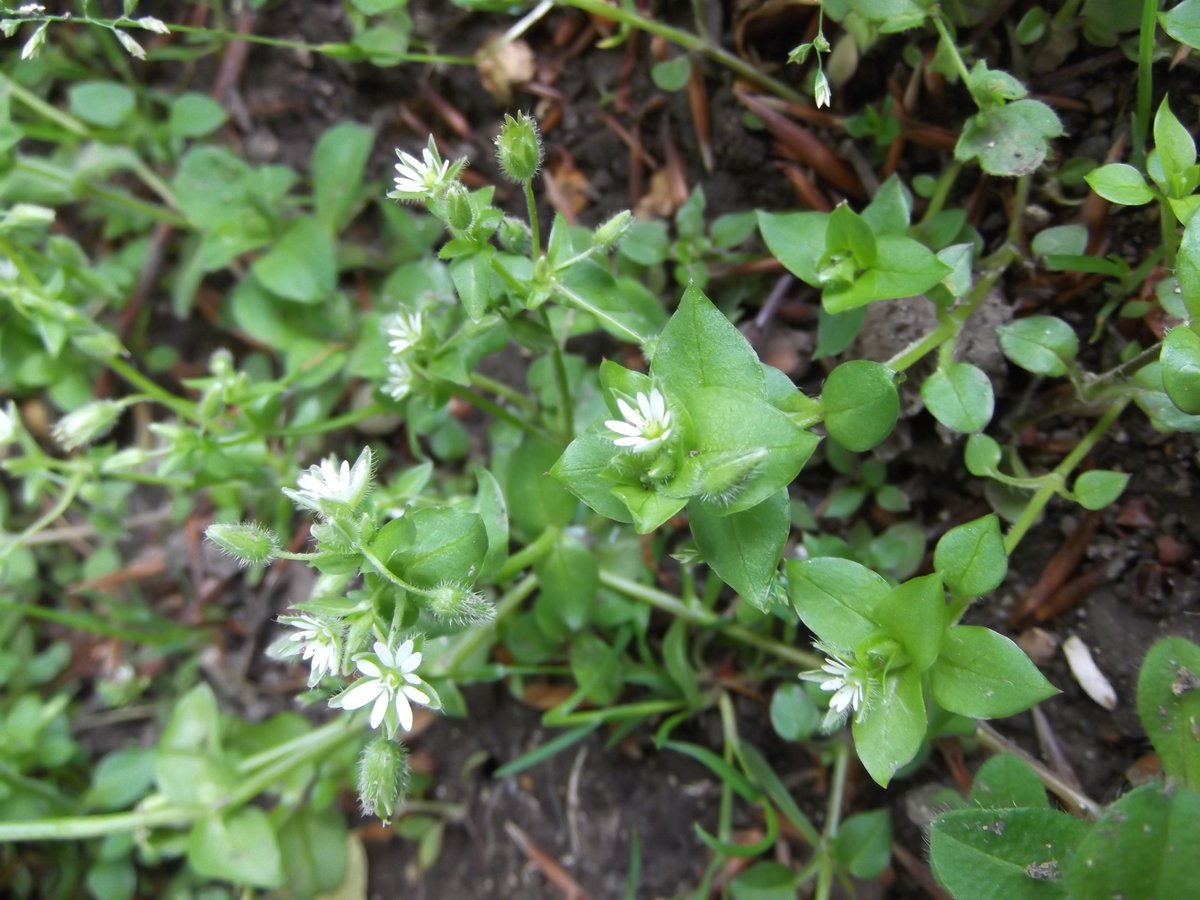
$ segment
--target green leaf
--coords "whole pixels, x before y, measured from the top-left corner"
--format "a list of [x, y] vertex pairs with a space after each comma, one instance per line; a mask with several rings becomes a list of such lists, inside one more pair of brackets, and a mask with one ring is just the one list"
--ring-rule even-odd
[[922, 671], [930, 667], [938, 657], [945, 631], [945, 616], [946, 606], [941, 574], [936, 573], [912, 579], [893, 589], [873, 607], [871, 618], [880, 625], [888, 635], [898, 641], [910, 657], [913, 666]]
[[969, 472], [978, 477], [986, 477], [997, 473], [1002, 454], [1002, 450], [999, 444], [992, 438], [984, 434], [973, 434], [968, 439], [964, 448], [964, 462]]
[[709, 388], [692, 393], [689, 411], [696, 442], [685, 456], [676, 476], [662, 492], [667, 495], [695, 499], [694, 504], [715, 515], [729, 515], [755, 507], [791, 483], [815, 450], [818, 440], [815, 435], [798, 427], [791, 418], [762, 399], [724, 388]]
[[449, 265], [450, 275], [461, 303], [468, 316], [474, 321], [479, 321], [487, 313], [492, 287], [492, 260], [495, 254], [494, 248], [487, 246], [477, 251], [459, 256], [452, 260]]
[[1172, 196], [1182, 197], [1186, 195], [1194, 185], [1187, 185], [1187, 170], [1195, 165], [1197, 157], [1195, 145], [1190, 133], [1175, 116], [1170, 108], [1168, 98], [1164, 97], [1155, 115], [1153, 126], [1155, 146], [1166, 180], [1167, 193]]
[[739, 874], [729, 885], [730, 894], [733, 900], [795, 900], [799, 877], [789, 867], [777, 862], [758, 862]]
[[689, 506], [689, 522], [699, 550], [704, 560], [723, 581], [760, 609], [765, 610], [769, 607], [769, 595], [790, 530], [790, 510], [787, 492], [784, 488], [754, 507], [729, 515], [716, 515], [698, 503]]
[[1035, 235], [1031, 243], [1031, 248], [1036, 255], [1045, 257], [1056, 256], [1079, 256], [1085, 254], [1088, 237], [1086, 226], [1076, 224], [1045, 227]]
[[573, 537], [565, 537], [535, 564], [534, 570], [539, 580], [539, 595], [535, 607], [535, 615], [546, 634], [554, 634], [556, 624], [570, 631], [578, 631], [590, 621], [593, 611], [598, 583], [598, 564], [592, 552]]
[[1016, 714], [1053, 695], [1057, 692], [1019, 647], [1009, 639], [989, 629], [976, 626], [954, 626], [947, 631], [941, 654], [931, 670], [931, 687], [934, 699], [945, 709], [971, 718], [997, 718]]
[[1186, 226], [1180, 242], [1177, 269], [1177, 274], [1183, 301], [1186, 307], [1188, 316], [1192, 325], [1200, 324], [1200, 218], [1193, 217]]
[[334, 247], [329, 236], [315, 218], [305, 216], [296, 220], [270, 250], [255, 262], [251, 271], [261, 285], [276, 295], [295, 302], [315, 304], [327, 300], [336, 286], [337, 264]]
[[886, 439], [894, 426], [899, 414], [899, 400], [895, 385], [895, 373], [881, 364], [867, 360], [852, 360], [836, 367], [827, 377], [821, 396], [825, 424], [831, 437], [850, 451], [861, 452], [871, 449]]
[[587, 699], [598, 706], [604, 706], [612, 703], [620, 693], [623, 682], [620, 664], [620, 653], [589, 631], [576, 636], [569, 649], [569, 661], [573, 676]]
[[678, 308], [663, 331], [651, 362], [651, 372], [690, 407], [692, 396], [705, 388], [719, 387], [739, 391], [756, 398], [765, 398], [764, 375], [756, 354], [745, 338], [698, 288], [688, 287]]
[[819, 287], [818, 263], [825, 252], [829, 213], [811, 212], [777, 214], [759, 211], [758, 216], [759, 229], [769, 250], [791, 273], [810, 286]]
[[835, 314], [831, 313], [822, 306], [818, 313], [818, 322], [817, 345], [813, 353], [814, 359], [822, 359], [838, 355], [848, 348], [859, 334], [865, 321], [868, 310], [865, 306], [856, 308], [843, 313]]
[[1004, 753], [989, 758], [979, 770], [975, 777], [970, 798], [973, 805], [985, 809], [1033, 808], [1050, 809], [1045, 789], [1034, 770], [1022, 759], [1012, 754]]
[[794, 683], [785, 683], [776, 689], [771, 699], [769, 711], [772, 725], [776, 733], [784, 740], [794, 742], [805, 741], [815, 733], [820, 726], [822, 716], [816, 705], [800, 684]]
[[215, 814], [199, 820], [193, 827], [188, 837], [187, 854], [189, 865], [201, 876], [253, 887], [274, 888], [282, 886], [284, 879], [282, 856], [267, 814], [257, 807], [247, 806], [225, 815]]
[[1163, 385], [1172, 402], [1183, 412], [1190, 414], [1200, 414], [1200, 335], [1187, 326], [1177, 326], [1168, 333], [1164, 340], [1160, 356]]
[[223, 106], [207, 95], [197, 92], [184, 92], [171, 99], [166, 130], [174, 136], [185, 139], [202, 137], [215, 131], [226, 122], [228, 115]]
[[698, 706], [700, 702], [699, 681], [689, 655], [689, 625], [685, 620], [676, 618], [669, 626], [663, 640], [662, 654], [664, 665], [669, 676], [691, 707]]
[[607, 518], [622, 522], [632, 522], [631, 516], [624, 502], [613, 493], [614, 482], [608, 473], [615, 451], [611, 435], [600, 422], [570, 444], [550, 470], [551, 476], [594, 511]]
[[657, 220], [645, 222], [635, 222], [618, 245], [619, 254], [637, 264], [648, 267], [663, 263], [667, 259], [670, 243], [670, 239], [667, 224], [662, 221]]
[[362, 187], [363, 175], [374, 141], [374, 133], [370, 128], [354, 122], [340, 122], [323, 132], [313, 150], [311, 163], [315, 212], [316, 219], [330, 235], [336, 235], [346, 226]]
[[1099, 510], [1111, 504], [1121, 495], [1130, 478], [1129, 474], [1105, 470], [1093, 470], [1084, 473], [1076, 479], [1072, 491], [1075, 501], [1086, 509]]
[[87, 123], [106, 128], [116, 128], [122, 125], [134, 110], [136, 98], [134, 92], [124, 84], [110, 81], [88, 81], [74, 83], [67, 90], [68, 107], [73, 115]]
[[686, 56], [680, 56], [673, 59], [661, 61], [654, 64], [651, 69], [651, 77], [656, 87], [663, 91], [672, 92], [680, 90], [686, 85], [691, 72], [691, 60]]
[[923, 294], [943, 280], [952, 271], [927, 246], [911, 238], [892, 235], [880, 235], [876, 239], [877, 261], [845, 287], [827, 287], [822, 294], [823, 308], [832, 313], [839, 313], [880, 300], [898, 299]]
[[1109, 807], [1101, 818], [1079, 844], [1066, 866], [1065, 883], [1068, 895], [1074, 897], [1122, 897], [1128, 900], [1187, 897], [1195, 894], [1195, 852], [1200, 843], [1200, 794], [1187, 788], [1147, 785], [1130, 792]]
[[1085, 176], [1086, 183], [1101, 197], [1111, 202], [1126, 206], [1137, 206], [1151, 202], [1154, 198], [1154, 192], [1147, 184], [1142, 174], [1135, 167], [1122, 163], [1111, 163], [1092, 170]]
[[[533, 436], [526, 436], [513, 456], [506, 478], [506, 494], [512, 523], [528, 536], [536, 536], [550, 526], [567, 525], [574, 517], [577, 507], [576, 499], [554, 479], [550, 477], [549, 471], [555, 464], [560, 454], [554, 445]], [[611, 460], [613, 451], [610, 445], [607, 459]]]
[[873, 618], [875, 608], [892, 590], [886, 579], [861, 564], [845, 559], [823, 557], [814, 559], [787, 562], [787, 570], [790, 599], [802, 621], [821, 641], [836, 648], [850, 649], [880, 629]]
[[[461, 509], [432, 507], [417, 510], [389, 523], [376, 538], [373, 547], [389, 568], [396, 572], [407, 581], [419, 587], [433, 587], [445, 581], [473, 584], [482, 565], [488, 544], [487, 532], [481, 516]], [[389, 529], [402, 528], [397, 523], [408, 522], [408, 527], [404, 529], [406, 540], [401, 544]]]
[[171, 714], [159, 740], [158, 747], [159, 751], [172, 750], [219, 750], [220, 718], [215, 694], [207, 684], [201, 683], [176, 700], [171, 709]]
[[1168, 11], [1159, 14], [1159, 21], [1164, 30], [1174, 39], [1195, 48], [1200, 48], [1200, 0], [1183, 0]]
[[334, 891], [342, 884], [348, 867], [347, 831], [344, 819], [334, 808], [317, 809], [302, 804], [281, 825], [278, 835], [279, 847], [286, 874], [286, 882], [291, 893], [297, 897], [312, 897]]
[[955, 149], [955, 158], [963, 162], [977, 158], [982, 169], [990, 175], [1013, 177], [1029, 174], [1041, 166], [1049, 150], [1049, 140], [1063, 133], [1061, 122], [1051, 108], [1039, 100], [1021, 99], [1006, 104], [985, 107], [967, 120]]
[[879, 877], [891, 862], [892, 834], [889, 811], [884, 809], [850, 815], [841, 823], [833, 844], [833, 854], [838, 863], [855, 878], [866, 881]]
[[1161, 760], [1166, 774], [1194, 790], [1200, 788], [1200, 737], [1197, 732], [1197, 725], [1200, 721], [1200, 647], [1183, 637], [1169, 637], [1156, 642], [1147, 653], [1139, 673], [1137, 692], [1137, 708], [1144, 728]]
[[849, 252], [860, 269], [874, 268], [878, 260], [878, 250], [874, 232], [869, 224], [846, 204], [839, 204], [830, 215], [826, 233], [826, 254]]
[[937, 543], [934, 555], [934, 568], [943, 574], [947, 587], [958, 597], [977, 597], [992, 591], [1002, 583], [1007, 571], [1007, 558], [998, 517], [993, 513], [948, 530]]
[[[964, 809], [945, 813], [933, 822], [930, 847], [931, 866], [936, 879], [955, 896], [977, 900], [1038, 900], [1067, 897], [1068, 893], [1062, 882], [1062, 874], [1076, 847], [1088, 832], [1087, 824], [1064, 813], [1046, 809], [1006, 809], [994, 810]], [[1108, 896], [1106, 891], [1091, 896]]]
[[894, 774], [913, 759], [921, 747], [927, 728], [927, 719], [921, 681], [921, 672], [909, 665], [898, 673], [888, 675], [868, 706], [858, 713], [852, 724], [852, 732], [858, 757], [869, 774], [881, 787], [887, 787]]
[[1035, 374], [1055, 376], [1065, 375], [1074, 362], [1078, 349], [1078, 338], [1071, 326], [1059, 318], [1048, 316], [1033, 316], [1000, 326], [997, 330], [1003, 352], [1013, 363]]
[[508, 558], [509, 533], [507, 505], [500, 485], [490, 471], [476, 464], [473, 469], [478, 485], [474, 511], [479, 515], [487, 531], [488, 548], [479, 575], [480, 580], [489, 580]]
[[662, 746], [666, 749], [681, 753], [688, 756], [704, 765], [743, 799], [750, 803], [759, 803], [763, 799], [760, 790], [740, 772], [724, 759], [706, 748], [696, 744], [676, 741], [666, 741]]
[[130, 807], [147, 793], [155, 782], [154, 749], [134, 747], [114, 751], [103, 757], [92, 771], [92, 783], [85, 796], [85, 803], [89, 808], [109, 811]]
[[969, 363], [953, 363], [932, 373], [922, 385], [921, 394], [926, 406], [939, 422], [952, 430], [963, 433], [981, 432], [991, 420], [994, 409], [994, 396], [990, 379], [982, 370]]

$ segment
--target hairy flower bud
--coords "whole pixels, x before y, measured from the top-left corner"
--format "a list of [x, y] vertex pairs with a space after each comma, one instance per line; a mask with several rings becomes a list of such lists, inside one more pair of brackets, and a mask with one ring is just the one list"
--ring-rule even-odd
[[529, 252], [531, 245], [531, 236], [529, 228], [524, 222], [512, 217], [505, 217], [502, 221], [498, 230], [499, 242], [503, 249], [511, 253], [523, 255]]
[[612, 248], [627, 233], [634, 223], [633, 215], [629, 210], [625, 210], [613, 216], [595, 230], [593, 237], [595, 244], [602, 249], [607, 250]]
[[365, 747], [360, 757], [357, 778], [357, 788], [364, 816], [374, 815], [386, 822], [392, 818], [398, 805], [406, 800], [409, 774], [408, 754], [403, 746], [380, 735], [373, 738]]
[[465, 586], [451, 582], [447, 582], [437, 586], [430, 597], [430, 609], [438, 619], [455, 624], [485, 624], [494, 620], [495, 614], [494, 607], [484, 595]]
[[543, 151], [542, 144], [536, 121], [524, 113], [519, 113], [516, 119], [506, 113], [504, 123], [495, 141], [499, 164], [506, 177], [517, 183], [527, 182], [534, 177], [542, 161]]
[[205, 534], [209, 541], [244, 565], [261, 565], [272, 560], [280, 548], [280, 540], [274, 532], [256, 523], [248, 522], [235, 524], [213, 524], [207, 528]]
[[444, 198], [447, 224], [456, 231], [465, 231], [469, 229], [474, 221], [475, 215], [471, 203], [468, 189], [458, 181], [448, 187]]
[[91, 443], [107, 434], [116, 424], [124, 405], [115, 401], [104, 400], [90, 403], [66, 415], [55, 424], [51, 431], [53, 437], [64, 449], [71, 451]]

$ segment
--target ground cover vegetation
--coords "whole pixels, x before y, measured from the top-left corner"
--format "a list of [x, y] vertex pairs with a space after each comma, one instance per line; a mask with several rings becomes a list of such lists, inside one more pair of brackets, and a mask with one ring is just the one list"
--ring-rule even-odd
[[1188, 851], [1200, 837], [1200, 771], [1195, 478], [1200, 428], [1200, 225], [1193, 51], [1200, 46], [1200, 2], [835, 0], [730, 5], [596, 0], [156, 4], [0, 5], [7, 57], [0, 75], [0, 566], [0, 881], [9, 896], [360, 896], [404, 890], [416, 896], [726, 896], [1183, 897], [1192, 889]]

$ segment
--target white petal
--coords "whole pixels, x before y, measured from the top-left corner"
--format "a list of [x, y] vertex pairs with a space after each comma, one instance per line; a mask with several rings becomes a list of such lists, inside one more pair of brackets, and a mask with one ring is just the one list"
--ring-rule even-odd
[[357, 668], [364, 674], [376, 679], [380, 678], [382, 674], [381, 670], [373, 661], [364, 658], [357, 661]]
[[640, 436], [641, 432], [640, 428], [627, 422], [620, 420], [607, 420], [604, 424], [609, 429], [620, 434], [630, 436]]
[[663, 395], [657, 390], [652, 390], [649, 399], [651, 410], [651, 416], [658, 421], [664, 420], [666, 413], [665, 401]]
[[407, 676], [418, 668], [423, 658], [423, 654], [419, 652], [411, 654], [408, 658], [401, 663], [399, 667], [399, 671]]
[[638, 435], [616, 438], [613, 443], [617, 446], [632, 447], [643, 447], [646, 443], [645, 439]]
[[430, 697], [425, 693], [417, 688], [406, 685], [401, 688], [402, 693], [414, 702], [427, 706], [430, 702]]
[[376, 641], [373, 645], [373, 650], [383, 666], [389, 668], [395, 668], [395, 658], [390, 649], [384, 642]]
[[358, 709], [372, 702], [381, 695], [386, 695], [386, 691], [380, 681], [372, 679], [359, 681], [340, 698], [340, 707], [346, 709]]
[[384, 692], [379, 695], [371, 711], [369, 720], [371, 727], [377, 729], [385, 718], [389, 699], [387, 692]]
[[400, 728], [405, 731], [411, 730], [413, 722], [413, 710], [408, 700], [403, 693], [398, 692], [395, 699], [395, 705], [399, 718]]
[[[640, 428], [642, 421], [642, 416], [622, 398], [617, 398], [617, 404], [620, 411], [626, 420], [632, 424], [636, 425]], [[639, 394], [639, 397], [644, 396]]]

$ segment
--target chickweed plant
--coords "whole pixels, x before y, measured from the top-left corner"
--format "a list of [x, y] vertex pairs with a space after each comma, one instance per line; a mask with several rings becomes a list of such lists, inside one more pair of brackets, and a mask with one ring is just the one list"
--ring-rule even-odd
[[[1012, 751], [988, 721], [1022, 713], [1059, 691], [978, 606], [1004, 588], [1011, 558], [1052, 501], [1098, 511], [1120, 499], [1130, 475], [1087, 466], [1090, 455], [1133, 406], [1161, 433], [1200, 432], [1200, 173], [1187, 100], [1153, 95], [1153, 61], [1200, 44], [1200, 2], [1140, 3], [1131, 26], [1092, 3], [1033, 4], [990, 54], [966, 41], [990, 4], [895, 0], [826, 0], [813, 35], [789, 56], [817, 108], [837, 107], [856, 60], [903, 32], [906, 62], [944, 80], [965, 112], [941, 172], [889, 174], [867, 196], [816, 209], [737, 209], [707, 223], [704, 190], [692, 189], [667, 223], [620, 212], [588, 229], [538, 206], [546, 142], [531, 114], [506, 113], [493, 144], [503, 185], [487, 185], [444, 140], [398, 149], [388, 188], [367, 177], [376, 133], [346, 120], [319, 136], [306, 172], [244, 160], [218, 139], [228, 112], [204, 93], [168, 94], [140, 83], [138, 62], [221, 47], [228, 33], [141, 17], [127, 0], [120, 18], [4, 6], [0, 29], [16, 48], [0, 79], [0, 466], [10, 490], [0, 503], [0, 716], [0, 841], [12, 895], [135, 897], [162, 887], [146, 873], [167, 863], [172, 897], [226, 884], [308, 898], [353, 884], [363, 864], [335, 800], [351, 784], [363, 815], [398, 824], [429, 866], [462, 806], [428, 798], [429, 776], [410, 771], [408, 741], [443, 715], [470, 719], [466, 684], [563, 679], [570, 689], [542, 718], [557, 736], [499, 771], [514, 775], [606, 728], [614, 741], [642, 729], [658, 749], [691, 757], [721, 785], [720, 812], [694, 829], [711, 857], [697, 894], [782, 898], [880, 876], [892, 859], [889, 811], [842, 812], [853, 764], [883, 789], [919, 771], [935, 741], [952, 736]], [[1200, 815], [1196, 644], [1174, 637], [1154, 645], [1141, 668], [1137, 708], [1164, 775], [1103, 807], [1040, 763], [1003, 753], [984, 763], [968, 796], [947, 793], [929, 830], [932, 873], [954, 896], [1186, 896]], [[1152, 206], [1159, 237], [1147, 260], [1096, 256], [1084, 224], [1053, 225], [1031, 236], [1028, 208], [1065, 127], [1050, 104], [1029, 94], [1025, 62], [1060, 46], [1065, 36], [1128, 49], [1140, 72], [1129, 160], [1086, 161], [1086, 186], [1116, 207]], [[761, 297], [718, 276], [764, 252], [819, 302], [816, 353], [825, 375], [809, 393], [760, 356], [737, 322]], [[988, 302], [1020, 268], [1100, 276], [1109, 299], [1088, 323], [1041, 312], [987, 326], [1007, 366], [1048, 389], [998, 420], [998, 376], [967, 347]], [[927, 536], [885, 450], [922, 406], [991, 507]], [[645, 32], [793, 104], [805, 96], [721, 47], [717, 35], [682, 30], [601, 0], [537, 3], [505, 36], [511, 41], [560, 6], [611, 22], [606, 48]], [[353, 40], [300, 48], [358, 64], [473, 61], [418, 52], [404, 3], [346, 3]], [[784, 741], [808, 744], [829, 770], [829, 804], [818, 828], [753, 741], [733, 681], [772, 694], [755, 712]], [[929, 326], [885, 359], [854, 353], [869, 313], [922, 298]], [[149, 325], [146, 272], [176, 324], [205, 322], [223, 335], [198, 364]], [[986, 238], [952, 202], [971, 177], [987, 176], [1006, 193], [1007, 229]], [[287, 595], [267, 616], [271, 638], [233, 674], [223, 632], [246, 634], [245, 598], [270, 589]], [[1054, 415], [1072, 422], [1072, 444], [1050, 468], [1023, 458], [1019, 431]], [[84, 737], [99, 723], [151, 719], [151, 737], [99, 755]], [[259, 671], [286, 683], [286, 703], [253, 712], [231, 701]], [[910, 123], [882, 103], [855, 124], [884, 144]], [[811, 510], [796, 483], [820, 464], [836, 481]], [[680, 738], [687, 721], [718, 719], [719, 748]], [[807, 846], [793, 865], [761, 859], [790, 834]], [[136, 561], [172, 583], [162, 590], [127, 576]], [[737, 680], [717, 674], [714, 647], [736, 662]], [[755, 840], [737, 840], [735, 819], [762, 824]], [[1152, 308], [1162, 339], [1132, 326]]]

